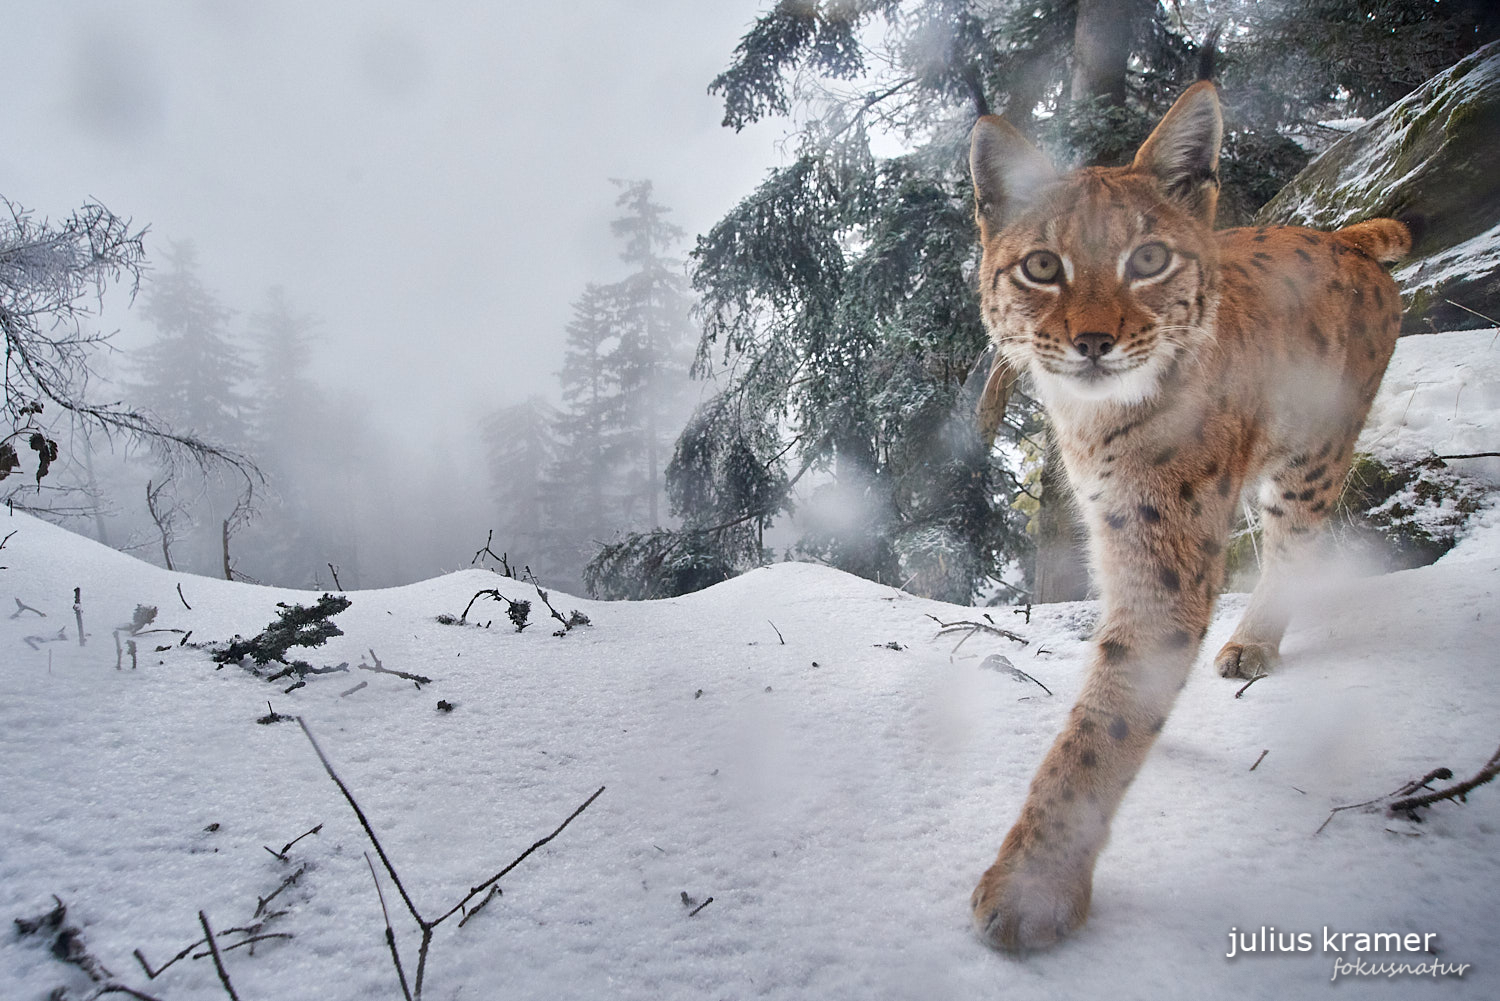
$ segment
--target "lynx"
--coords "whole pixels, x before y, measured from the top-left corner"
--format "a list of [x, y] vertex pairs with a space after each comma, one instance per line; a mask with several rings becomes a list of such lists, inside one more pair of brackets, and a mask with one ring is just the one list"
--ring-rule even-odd
[[1082, 925], [1089, 908], [1093, 870], [1117, 807], [1161, 728], [1206, 635], [1243, 489], [1256, 489], [1263, 529], [1263, 575], [1236, 630], [1213, 661], [1223, 677], [1248, 678], [1272, 668], [1290, 614], [1282, 590], [1339, 494], [1358, 434], [1394, 347], [1400, 324], [1400, 295], [1384, 267], [1409, 251], [1411, 235], [1400, 221], [1377, 218], [1328, 233], [1285, 227], [1214, 231], [1222, 124], [1216, 89], [1205, 80], [1185, 91], [1125, 168], [1083, 168], [1063, 176], [1005, 120], [987, 115], [973, 129], [971, 157], [982, 258], [979, 280], [983, 316], [1000, 358], [991, 385], [1025, 370], [1047, 413], [1089, 536], [1090, 557], [1103, 606], [1090, 673], [1062, 731], [1039, 768], [1017, 820], [972, 896], [973, 920], [983, 939], [1006, 952], [1045, 948]]

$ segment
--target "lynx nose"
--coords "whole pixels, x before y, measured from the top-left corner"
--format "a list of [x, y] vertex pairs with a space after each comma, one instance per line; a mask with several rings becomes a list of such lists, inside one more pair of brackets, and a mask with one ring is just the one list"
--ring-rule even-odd
[[1087, 358], [1099, 358], [1111, 352], [1116, 339], [1110, 334], [1102, 332], [1084, 332], [1074, 337], [1074, 345], [1079, 354]]

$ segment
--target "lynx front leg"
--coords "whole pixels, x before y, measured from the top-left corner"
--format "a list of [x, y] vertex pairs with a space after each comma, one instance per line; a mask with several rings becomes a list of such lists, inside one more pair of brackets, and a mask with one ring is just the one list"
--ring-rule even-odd
[[1088, 914], [1095, 860], [1107, 839], [1111, 818], [1154, 741], [1186, 676], [1199, 644], [1201, 625], [1179, 621], [1182, 627], [1132, 647], [1118, 626], [1106, 625], [1090, 677], [1065, 726], [1035, 776], [1019, 818], [1006, 837], [996, 861], [984, 875], [971, 898], [976, 929], [989, 944], [1010, 952], [1048, 947], [1083, 924]]
[[1186, 678], [1207, 626], [1224, 565], [1220, 539], [1233, 490], [1184, 486], [1170, 497], [1139, 504], [1104, 498], [1085, 508], [1108, 611], [1096, 635], [1098, 644], [1089, 676], [1068, 720], [1034, 778], [1019, 817], [972, 896], [973, 918], [980, 935], [989, 943], [1008, 952], [1044, 948], [1081, 926], [1088, 914], [1094, 864], [1107, 839], [1112, 817], [1160, 730]]

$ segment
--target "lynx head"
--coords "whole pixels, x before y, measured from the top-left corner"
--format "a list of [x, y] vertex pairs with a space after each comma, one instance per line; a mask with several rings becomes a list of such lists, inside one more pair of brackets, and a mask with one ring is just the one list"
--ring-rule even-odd
[[1075, 401], [1140, 402], [1167, 388], [1180, 365], [1212, 331], [1217, 279], [1216, 247], [1211, 232], [1218, 191], [1217, 166], [1222, 129], [1217, 95], [1211, 82], [1199, 82], [1183, 94], [1139, 150], [1130, 167], [1087, 168], [1059, 177], [1046, 157], [1000, 117], [981, 117], [972, 134], [971, 161], [983, 254], [979, 281], [985, 325], [1009, 366], [1031, 370], [1044, 403], [1053, 406]]

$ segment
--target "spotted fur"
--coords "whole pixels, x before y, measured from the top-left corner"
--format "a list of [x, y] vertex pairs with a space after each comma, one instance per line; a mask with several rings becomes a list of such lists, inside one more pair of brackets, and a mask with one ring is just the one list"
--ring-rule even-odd
[[1087, 168], [1062, 177], [1002, 119], [983, 118], [974, 130], [972, 154], [982, 254], [979, 286], [983, 315], [1004, 366], [1029, 373], [1046, 410], [1088, 531], [1091, 559], [1104, 606], [1091, 672], [1062, 732], [1041, 764], [1019, 817], [972, 897], [975, 925], [987, 942], [1010, 951], [1046, 947], [1081, 925], [1087, 917], [1095, 859], [1105, 843], [1112, 816], [1168, 714], [1202, 642], [1224, 574], [1224, 548], [1244, 490], [1255, 490], [1264, 528], [1265, 569], [1244, 616], [1214, 662], [1225, 677], [1251, 677], [1272, 667], [1289, 615], [1279, 588], [1330, 511], [1349, 467], [1354, 444], [1395, 344], [1400, 322], [1400, 295], [1383, 267], [1409, 250], [1410, 234], [1396, 220], [1376, 219], [1330, 233], [1286, 227], [1213, 231], [1221, 125], [1216, 91], [1204, 81], [1182, 95], [1128, 168]]

